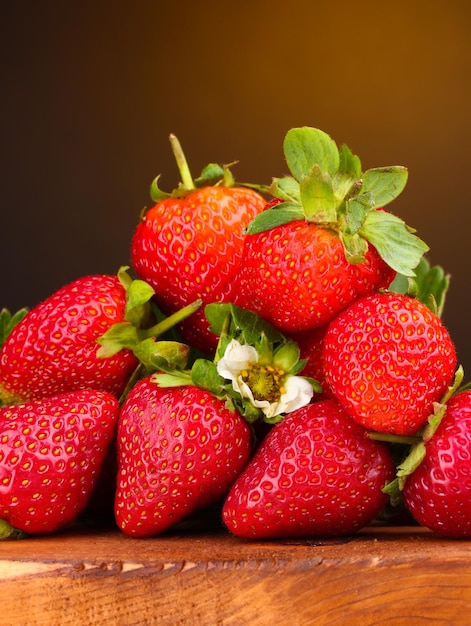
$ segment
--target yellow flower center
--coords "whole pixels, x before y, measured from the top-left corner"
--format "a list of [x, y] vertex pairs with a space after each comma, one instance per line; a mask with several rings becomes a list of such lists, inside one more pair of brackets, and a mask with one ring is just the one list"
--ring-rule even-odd
[[255, 400], [261, 401], [265, 400], [271, 403], [279, 401], [281, 396], [285, 391], [282, 384], [285, 373], [284, 371], [271, 365], [264, 365], [256, 363], [248, 365], [247, 369], [241, 372], [241, 378], [247, 384], [251, 390]]

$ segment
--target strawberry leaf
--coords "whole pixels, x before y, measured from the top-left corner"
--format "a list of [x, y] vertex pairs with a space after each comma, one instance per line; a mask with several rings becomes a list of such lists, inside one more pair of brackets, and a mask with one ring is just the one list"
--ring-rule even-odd
[[[242, 343], [253, 345], [261, 341], [262, 334], [272, 343], [285, 340], [282, 334], [257, 314], [232, 304], [226, 303], [210, 303], [205, 308], [205, 315], [210, 325], [211, 331], [219, 336], [226, 335], [232, 338], [236, 338]], [[227, 327], [227, 320], [229, 319], [229, 327]]]
[[363, 192], [371, 192], [374, 199], [374, 206], [371, 208], [379, 208], [383, 207], [396, 198], [403, 190], [407, 182], [408, 176], [408, 172], [406, 168], [401, 166], [390, 166], [367, 170], [362, 176], [363, 182]]
[[28, 308], [22, 308], [13, 314], [12, 315], [8, 309], [2, 309], [0, 312], [0, 347], [1, 347], [11, 332], [14, 327], [23, 319], [28, 312]]
[[423, 256], [430, 248], [410, 230], [399, 217], [384, 211], [373, 210], [369, 212], [359, 232], [362, 236], [374, 246], [382, 258], [391, 268], [405, 276], [415, 276], [414, 270]]
[[390, 291], [397, 293], [410, 295], [415, 297], [431, 309], [437, 316], [442, 317], [446, 298], [450, 283], [450, 274], [445, 273], [444, 269], [440, 266], [431, 266], [430, 262], [423, 256], [415, 270], [415, 278], [408, 277], [398, 274], [390, 286]]
[[350, 192], [352, 185], [358, 184], [358, 188], [361, 188], [360, 180], [362, 175], [361, 168], [361, 162], [358, 156], [354, 155], [345, 144], [341, 146], [339, 153], [340, 158], [339, 163], [339, 167], [333, 178], [333, 186], [335, 194], [339, 201], [346, 197]]
[[220, 182], [224, 177], [225, 169], [221, 165], [212, 163], [206, 166], [202, 171], [200, 176], [194, 180], [195, 187], [202, 187], [208, 185], [214, 185]]
[[324, 175], [319, 166], [315, 164], [309, 173], [300, 180], [300, 196], [305, 218], [309, 221], [320, 224], [325, 224], [337, 222], [336, 200], [330, 176]]
[[225, 380], [218, 374], [216, 364], [212, 361], [200, 358], [195, 360], [191, 370], [191, 376], [193, 384], [200, 388], [208, 391], [217, 397], [221, 397], [225, 395]]
[[335, 175], [339, 167], [340, 156], [336, 143], [324, 132], [318, 129], [307, 127], [293, 128], [286, 133], [283, 146], [285, 157], [290, 170], [296, 180], [301, 181], [304, 177], [309, 175], [313, 167], [317, 165], [321, 171], [331, 176]]
[[296, 179], [290, 176], [279, 178], [274, 178], [269, 189], [270, 194], [275, 197], [282, 199], [288, 202], [293, 202], [300, 203], [300, 184]]
[[349, 234], [356, 234], [362, 226], [372, 206], [372, 197], [370, 193], [363, 193], [347, 200], [345, 204], [345, 211], [342, 217], [342, 230]]
[[156, 203], [164, 199], [172, 197], [170, 193], [163, 191], [159, 188], [158, 183], [161, 175], [159, 173], [153, 180], [150, 187], [150, 196], [152, 200]]
[[286, 202], [277, 205], [258, 214], [248, 225], [246, 229], [246, 234], [257, 234], [290, 222], [305, 219], [304, 211], [300, 205]]
[[135, 326], [129, 322], [120, 322], [112, 325], [102, 336], [97, 339], [97, 342], [100, 346], [96, 353], [98, 358], [107, 358], [116, 354], [124, 348], [132, 349], [137, 345], [138, 341], [137, 330]]
[[344, 232], [340, 232], [340, 237], [344, 248], [345, 256], [349, 263], [355, 264], [360, 263], [365, 259], [365, 255], [368, 249], [368, 245], [366, 241], [356, 233], [355, 234], [351, 234]]
[[149, 309], [149, 303], [155, 292], [153, 288], [143, 280], [138, 279], [131, 281], [126, 293], [125, 319], [138, 327], [142, 326], [145, 321], [149, 319], [150, 310]]
[[185, 344], [173, 341], [157, 341], [153, 338], [149, 338], [137, 344], [133, 350], [133, 352], [143, 366], [152, 371], [161, 370], [165, 372], [176, 370], [183, 370], [187, 365], [190, 348]]
[[0, 518], [0, 541], [13, 540], [19, 540], [27, 538], [28, 534], [14, 527], [4, 518]]

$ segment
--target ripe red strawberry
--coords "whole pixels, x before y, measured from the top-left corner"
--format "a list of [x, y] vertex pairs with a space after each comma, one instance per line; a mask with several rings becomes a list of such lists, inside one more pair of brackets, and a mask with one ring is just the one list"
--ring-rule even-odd
[[[156, 290], [156, 301], [164, 313], [171, 314], [200, 297], [204, 304], [229, 300], [233, 279], [238, 268], [243, 248], [245, 227], [265, 207], [265, 199], [254, 189], [232, 186], [234, 181], [228, 179], [227, 171], [222, 170], [222, 180], [217, 183], [207, 174], [196, 182], [191, 179], [186, 162], [179, 163], [184, 183], [171, 197], [157, 189], [152, 196], [157, 203], [146, 211], [136, 229], [132, 241], [132, 262], [137, 275], [151, 285]], [[217, 338], [210, 332], [202, 309], [181, 324], [181, 331], [186, 341], [208, 354], [215, 349]], [[174, 147], [176, 139], [172, 136]]]
[[433, 410], [433, 403], [439, 401], [451, 383], [457, 362], [455, 347], [448, 332], [438, 316], [419, 300], [405, 295], [387, 293], [368, 296], [357, 300], [348, 307], [331, 323], [325, 336], [323, 354], [324, 374], [331, 391], [353, 419], [369, 429], [382, 432], [406, 435], [414, 434], [422, 427]]
[[251, 452], [251, 433], [248, 425], [238, 413], [227, 408], [224, 401], [195, 386], [161, 388], [148, 376], [135, 385], [125, 400], [118, 427], [118, 482], [115, 505], [116, 521], [121, 530], [128, 535], [142, 537], [158, 534], [200, 509], [215, 503], [225, 494], [246, 463]]
[[94, 275], [79, 278], [61, 288], [31, 310], [12, 330], [1, 348], [0, 355], [0, 402], [8, 404], [51, 396], [73, 390], [92, 387], [118, 394], [122, 392], [129, 376], [137, 364], [137, 358], [128, 350], [122, 350], [108, 358], [97, 358], [97, 339], [116, 323], [124, 321], [126, 298], [125, 290], [116, 276], [104, 275]]
[[[305, 221], [298, 220], [260, 233], [247, 236], [239, 273], [234, 291], [234, 302], [240, 306], [258, 313], [283, 332], [290, 333], [309, 330], [327, 323], [350, 302], [363, 293], [372, 293], [383, 287], [388, 287], [395, 274], [380, 258], [374, 249], [369, 250], [368, 261], [359, 265], [353, 265], [346, 259], [343, 244], [335, 232]], [[369, 277], [367, 281], [360, 280], [362, 272]]]
[[109, 443], [113, 437], [119, 412], [119, 404], [115, 396], [106, 392], [91, 390], [81, 390], [22, 404], [0, 408], [0, 517], [13, 527], [29, 534], [40, 534], [51, 533], [74, 521], [86, 505], [99, 476]]
[[425, 441], [425, 457], [417, 468], [407, 477], [403, 491], [405, 504], [416, 520], [422, 525], [441, 535], [457, 538], [471, 538], [471, 390], [459, 392], [449, 400], [444, 416], [434, 434]]
[[287, 132], [284, 145], [286, 159], [293, 177], [275, 179], [270, 192], [284, 200], [257, 216], [250, 224], [234, 292], [234, 302], [261, 315], [284, 333], [301, 332], [326, 324], [355, 298], [375, 292], [390, 285], [397, 272], [411, 277], [427, 246], [410, 231], [402, 220], [381, 209], [402, 191], [407, 179], [406, 168], [394, 167], [373, 169], [362, 173], [359, 160], [344, 145], [340, 151], [328, 135], [316, 129], [300, 128]]
[[310, 536], [329, 536], [350, 534], [369, 524], [384, 506], [388, 498], [381, 490], [394, 475], [394, 466], [387, 445], [366, 438], [364, 429], [352, 421], [334, 400], [324, 400], [299, 409], [286, 417], [269, 432], [253, 458], [232, 487], [223, 506], [223, 520], [230, 531], [239, 537], [256, 539]]

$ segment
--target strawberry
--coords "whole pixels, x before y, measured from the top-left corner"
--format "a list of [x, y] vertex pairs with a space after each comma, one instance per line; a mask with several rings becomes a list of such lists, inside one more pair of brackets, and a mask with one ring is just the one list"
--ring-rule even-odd
[[223, 522], [232, 533], [243, 538], [255, 539], [345, 535], [356, 531], [370, 523], [386, 503], [387, 497], [382, 491], [383, 486], [394, 476], [394, 466], [387, 445], [367, 439], [363, 428], [351, 420], [335, 400], [324, 400], [307, 406], [293, 412], [272, 428], [243, 472], [232, 486], [223, 506]]
[[[241, 258], [244, 240], [244, 228], [265, 207], [265, 199], [254, 189], [234, 185], [228, 169], [212, 165], [205, 169], [199, 179], [193, 181], [186, 161], [176, 138], [171, 134], [171, 142], [184, 183], [171, 194], [165, 194], [154, 184], [150, 191], [155, 204], [145, 212], [133, 235], [131, 249], [132, 263], [137, 275], [155, 288], [157, 303], [164, 313], [170, 314], [200, 297], [204, 304], [219, 301], [229, 301], [233, 279]], [[185, 340], [205, 353], [213, 353], [218, 339], [209, 331], [203, 311], [201, 310], [181, 325], [181, 331]]]
[[115, 504], [115, 515], [118, 526], [125, 534], [137, 537], [157, 535], [202, 508], [216, 503], [227, 491], [246, 463], [251, 452], [251, 433], [248, 425], [236, 411], [226, 408], [224, 400], [215, 397], [210, 393], [193, 385], [165, 388], [161, 387], [150, 377], [145, 377], [134, 386], [124, 402], [118, 426], [117, 442], [118, 448], [118, 481]]
[[407, 508], [420, 524], [443, 536], [458, 538], [471, 538], [471, 390], [465, 390], [456, 394], [448, 401], [445, 412], [436, 430], [431, 437], [425, 439], [425, 456], [419, 465], [406, 479], [402, 493]]
[[273, 203], [249, 224], [242, 258], [234, 289], [234, 302], [261, 315], [276, 327], [287, 334], [309, 330], [327, 323], [354, 299], [387, 288], [398, 272], [406, 276], [413, 276], [415, 267], [428, 247], [406, 227], [403, 221], [382, 208], [399, 194], [406, 184], [407, 172], [403, 167], [375, 168], [362, 173], [359, 159], [344, 145], [340, 151], [330, 137], [320, 130], [311, 128], [296, 128], [288, 132], [285, 138], [284, 149], [288, 166], [293, 176], [274, 180], [269, 192], [284, 201], [277, 204]]
[[57, 396], [0, 408], [0, 512], [2, 537], [14, 528], [29, 534], [43, 534], [55, 532], [75, 520], [86, 505], [99, 476], [109, 443], [114, 434], [119, 412], [119, 404], [115, 396], [107, 392], [92, 390], [80, 390]]
[[367, 428], [377, 431], [402, 435], [413, 435], [424, 425], [433, 408], [433, 404], [439, 401], [452, 381], [457, 361], [455, 346], [447, 330], [438, 316], [419, 300], [403, 294], [383, 293], [364, 297], [353, 302], [330, 324], [323, 341], [323, 354], [324, 376], [331, 391], [352, 418]]
[[69, 391], [91, 387], [118, 394], [123, 390], [128, 378], [138, 362], [130, 350], [122, 350], [108, 358], [97, 357], [98, 348], [97, 339], [113, 325], [125, 320], [126, 292], [118, 277], [106, 275], [93, 275], [79, 278], [61, 288], [28, 312], [12, 329], [1, 348], [0, 355], [0, 402], [8, 404], [57, 395]]

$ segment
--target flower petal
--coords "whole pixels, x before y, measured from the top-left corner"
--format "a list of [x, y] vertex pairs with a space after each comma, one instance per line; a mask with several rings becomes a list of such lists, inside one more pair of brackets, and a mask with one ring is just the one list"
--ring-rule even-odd
[[258, 355], [256, 349], [252, 346], [240, 344], [237, 340], [233, 339], [228, 345], [223, 356], [217, 363], [217, 370], [220, 376], [226, 379], [233, 381], [235, 377], [237, 377], [241, 371], [247, 368], [249, 364], [258, 361]]
[[308, 404], [312, 399], [314, 391], [312, 385], [305, 378], [297, 376], [288, 376], [284, 385], [285, 391], [281, 396], [280, 403], [284, 404], [285, 408], [283, 412], [289, 413]]

